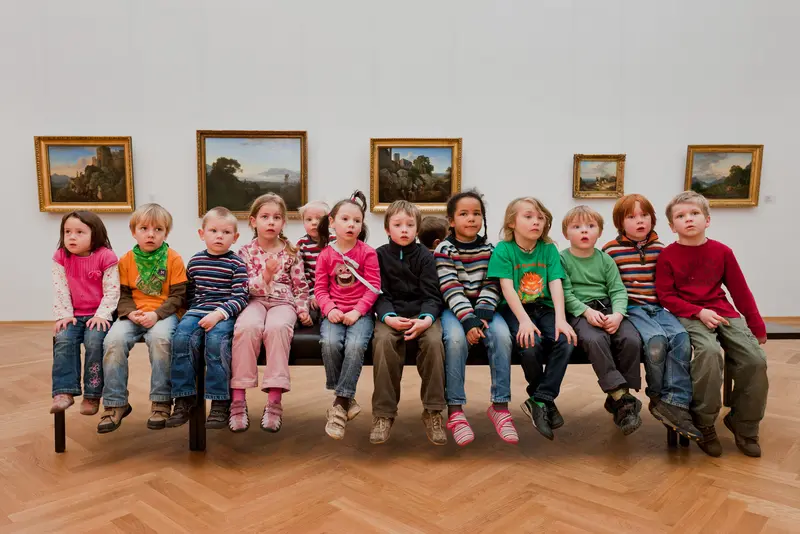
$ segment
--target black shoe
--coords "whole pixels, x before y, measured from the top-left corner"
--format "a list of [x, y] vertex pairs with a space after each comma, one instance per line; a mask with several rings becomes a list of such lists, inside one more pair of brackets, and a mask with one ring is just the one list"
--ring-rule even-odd
[[530, 418], [534, 427], [546, 438], [550, 440], [555, 439], [547, 417], [547, 412], [546, 408], [539, 406], [532, 398], [528, 398], [521, 406], [522, 411]]
[[607, 395], [607, 396], [604, 403], [604, 409], [609, 413], [613, 415], [615, 412], [614, 404], [616, 401], [610, 396], [612, 395]]
[[212, 400], [210, 410], [205, 423], [205, 428], [210, 429], [218, 429], [227, 428], [230, 410], [230, 400]]
[[189, 421], [196, 404], [196, 399], [194, 395], [189, 397], [181, 397], [176, 400], [172, 414], [166, 422], [166, 427], [171, 428], [182, 426]]
[[737, 448], [744, 454], [750, 457], [761, 457], [761, 449], [757, 438], [745, 437], [738, 434], [734, 428], [730, 412], [724, 417], [723, 421], [725, 425], [734, 435]]
[[614, 422], [622, 431], [625, 436], [629, 435], [639, 428], [643, 422], [639, 414], [641, 409], [641, 401], [629, 393], [625, 393], [618, 401], [612, 401], [614, 412]]
[[703, 435], [694, 425], [689, 410], [665, 403], [661, 400], [650, 403], [649, 409], [654, 418], [678, 433], [693, 440], [698, 441], [702, 439]]
[[723, 451], [721, 444], [717, 436], [715, 428], [713, 425], [707, 427], [696, 425], [703, 437], [698, 443], [699, 448], [708, 455], [714, 457], [719, 457], [722, 455]]
[[556, 430], [564, 425], [564, 420], [557, 407], [554, 402], [550, 401], [546, 401], [545, 406], [547, 411], [547, 415], [548, 421], [552, 430]]

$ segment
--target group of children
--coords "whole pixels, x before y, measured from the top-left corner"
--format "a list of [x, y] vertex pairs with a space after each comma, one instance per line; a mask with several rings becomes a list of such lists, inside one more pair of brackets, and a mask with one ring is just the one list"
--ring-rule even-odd
[[[287, 207], [280, 195], [264, 194], [253, 202], [248, 220], [254, 239], [234, 254], [230, 249], [239, 236], [236, 217], [225, 208], [214, 208], [204, 216], [199, 234], [206, 246], [185, 265], [165, 241], [172, 227], [172, 216], [158, 204], [148, 204], [134, 211], [129, 226], [137, 245], [117, 261], [100, 218], [87, 211], [70, 212], [62, 219], [59, 246], [53, 258], [55, 330], [52, 413], [67, 409], [81, 393], [80, 344], [85, 345], [81, 414], [95, 415], [104, 399], [98, 433], [115, 431], [131, 411], [127, 392], [129, 351], [135, 342], [145, 340], [152, 365], [148, 429], [185, 425], [196, 405], [195, 367], [206, 365], [205, 398], [212, 401], [205, 427], [245, 431], [250, 426], [245, 390], [259, 386], [257, 359], [263, 344], [267, 362], [259, 387], [268, 394], [259, 426], [270, 433], [279, 431], [283, 421], [282, 394], [291, 390], [289, 355], [295, 324], [319, 322], [327, 388], [336, 396], [327, 411], [325, 433], [338, 440], [344, 437], [347, 423], [362, 411], [354, 398], [366, 351], [372, 342], [374, 385], [370, 442], [387, 442], [397, 412], [406, 353], [414, 353], [421, 380], [422, 419], [429, 441], [444, 446], [449, 429], [457, 445], [468, 445], [475, 437], [466, 415], [465, 368], [471, 346], [484, 344], [491, 373], [489, 417], [502, 440], [516, 444], [519, 439], [509, 408], [511, 354], [517, 350], [528, 386], [522, 411], [542, 435], [551, 440], [565, 421], [555, 403], [573, 350], [578, 346], [592, 364], [614, 422], [627, 436], [641, 426], [641, 402], [630, 392], [641, 388], [640, 360], [645, 364], [649, 411], [659, 421], [694, 440], [711, 457], [723, 453], [714, 425], [721, 408], [722, 350], [732, 363], [734, 387], [725, 423], [743, 454], [761, 456], [757, 433], [767, 399], [765, 325], [731, 249], [705, 236], [710, 220], [708, 200], [691, 190], [675, 196], [666, 207], [667, 222], [679, 239], [665, 248], [655, 232], [656, 213], [644, 195], [625, 195], [615, 205], [612, 218], [619, 236], [599, 250], [595, 246], [605, 224], [601, 215], [587, 206], [575, 206], [562, 219], [562, 232], [570, 246], [560, 252], [549, 235], [554, 219], [549, 210], [533, 196], [514, 199], [506, 208], [500, 242], [495, 246], [487, 240], [486, 209], [482, 196], [472, 189], [449, 198], [446, 217], [425, 217], [411, 202], [397, 201], [389, 206], [383, 222], [389, 242], [376, 250], [366, 244], [366, 198], [358, 191], [331, 208], [317, 200], [300, 208], [306, 235], [293, 245], [284, 235]], [[736, 308], [729, 303], [722, 285], [729, 291]]]

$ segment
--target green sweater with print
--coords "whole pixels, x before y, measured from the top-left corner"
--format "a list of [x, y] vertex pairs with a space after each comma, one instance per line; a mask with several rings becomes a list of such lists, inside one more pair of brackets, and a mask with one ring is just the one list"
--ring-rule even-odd
[[581, 258], [572, 254], [568, 248], [561, 252], [562, 263], [567, 276], [564, 281], [565, 306], [567, 313], [579, 317], [587, 308], [586, 303], [595, 300], [610, 299], [613, 312], [618, 312], [623, 315], [627, 315], [628, 296], [615, 261], [607, 254], [595, 248], [593, 254], [587, 258]]

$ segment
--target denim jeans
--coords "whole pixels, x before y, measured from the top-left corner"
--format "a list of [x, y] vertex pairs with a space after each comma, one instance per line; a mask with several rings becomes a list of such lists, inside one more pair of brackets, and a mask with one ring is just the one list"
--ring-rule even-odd
[[128, 405], [128, 357], [130, 350], [137, 341], [144, 339], [148, 348], [151, 366], [150, 400], [154, 402], [168, 402], [172, 401], [170, 382], [170, 369], [172, 337], [178, 323], [178, 318], [174, 314], [158, 321], [153, 327], [147, 329], [127, 319], [122, 319], [115, 322], [105, 338], [104, 345], [103, 367], [105, 382], [103, 390], [103, 403], [105, 407], [119, 407]]
[[322, 322], [320, 332], [321, 351], [326, 373], [326, 388], [334, 391], [337, 396], [351, 399], [355, 397], [356, 387], [363, 365], [365, 352], [368, 346], [373, 333], [374, 321], [372, 313], [361, 317], [354, 325], [346, 326], [342, 323], [332, 323], [325, 318]]
[[508, 325], [510, 333], [520, 355], [521, 363], [528, 384], [527, 391], [528, 396], [538, 401], [554, 401], [557, 397], [574, 347], [567, 340], [565, 334], [560, 334], [559, 339], [555, 341], [555, 310], [543, 305], [536, 306], [529, 305], [524, 308], [533, 323], [540, 330], [543, 338], [536, 334], [533, 347], [521, 348], [515, 340], [520, 326], [517, 318], [508, 306], [504, 307], [501, 312]]
[[[449, 308], [443, 312], [441, 318], [445, 351], [446, 393], [447, 405], [466, 405], [465, 381], [466, 361], [470, 350], [462, 324]], [[491, 403], [507, 403], [511, 400], [510, 383], [510, 366], [512, 346], [511, 335], [504, 319], [499, 313], [495, 313], [484, 334], [483, 342], [487, 349], [491, 376]]]
[[194, 315], [187, 315], [182, 318], [175, 331], [172, 341], [172, 351], [170, 371], [172, 399], [197, 395], [196, 380], [196, 370], [198, 365], [206, 365], [205, 382], [205, 400], [230, 400], [230, 390], [232, 342], [235, 319], [221, 320], [208, 333], [198, 324], [202, 317]]
[[640, 334], [645, 357], [646, 393], [650, 398], [660, 398], [663, 402], [682, 408], [689, 409], [692, 396], [692, 383], [690, 373], [690, 365], [692, 350], [689, 335], [678, 319], [659, 305], [637, 305], [628, 307], [628, 318]]
[[86, 398], [98, 399], [102, 396], [103, 388], [103, 341], [108, 334], [97, 327], [90, 329], [85, 324], [92, 316], [76, 316], [77, 324], [69, 323], [65, 329], [56, 334], [53, 350], [52, 385], [52, 395], [63, 394], [81, 395], [81, 343], [84, 343], [85, 351], [83, 377], [84, 383], [84, 393]]

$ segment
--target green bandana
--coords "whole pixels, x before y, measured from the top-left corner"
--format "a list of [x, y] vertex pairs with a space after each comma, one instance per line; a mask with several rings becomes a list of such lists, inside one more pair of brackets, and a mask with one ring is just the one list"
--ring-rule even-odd
[[167, 271], [168, 244], [165, 241], [159, 248], [151, 252], [142, 251], [139, 245], [134, 246], [133, 251], [138, 272], [138, 276], [136, 282], [136, 287], [146, 295], [157, 296], [162, 293], [163, 283], [166, 279]]

